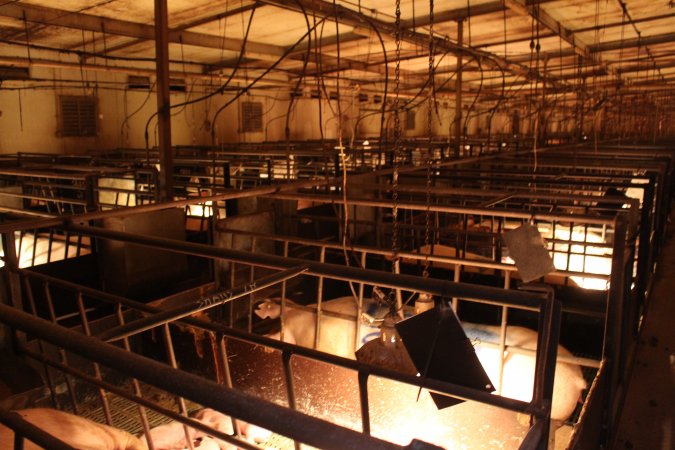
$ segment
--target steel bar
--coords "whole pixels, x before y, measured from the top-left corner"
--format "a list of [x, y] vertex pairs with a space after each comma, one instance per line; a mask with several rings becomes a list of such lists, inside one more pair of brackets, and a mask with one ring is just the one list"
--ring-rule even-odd
[[279, 256], [219, 248], [207, 245], [156, 237], [138, 235], [99, 228], [70, 224], [66, 229], [91, 236], [134, 243], [198, 256], [231, 260], [241, 263], [251, 264], [278, 269], [286, 268], [290, 265], [297, 266], [307, 265], [309, 274], [318, 276], [322, 275], [345, 281], [364, 282], [390, 288], [400, 288], [420, 292], [424, 292], [443, 297], [460, 297], [472, 299], [487, 299], [538, 308], [543, 298], [542, 295], [529, 292], [506, 291], [498, 288], [417, 277], [403, 274], [395, 275], [375, 270], [356, 268], [327, 263], [321, 263], [294, 258], [286, 258]]
[[[507, 351], [512, 354], [530, 355], [531, 356], [535, 354], [536, 350], [526, 348], [518, 346], [504, 344], [503, 347], [499, 343], [482, 340], [480, 342], [480, 346], [488, 348], [493, 348]], [[601, 362], [594, 359], [582, 357], [561, 355], [557, 355], [557, 361], [565, 363], [576, 364], [586, 367], [595, 368], [600, 368]]]
[[[48, 282], [44, 282], [43, 285], [44, 293], [48, 308], [49, 316], [52, 323], [57, 324], [51, 293]], [[64, 373], [64, 378], [72, 407], [75, 414], [78, 414], [79, 409], [74, 390], [70, 377]], [[67, 365], [68, 361], [67, 354], [63, 348], [58, 348], [59, 355], [61, 363]]]
[[[503, 305], [501, 315], [500, 332], [498, 348], [500, 357], [499, 360], [498, 388], [496, 393], [501, 396], [504, 384], [504, 368], [507, 356], [506, 349], [507, 325], [509, 308]], [[508, 289], [510, 282], [510, 278], [505, 277], [505, 288]]]
[[500, 203], [518, 196], [518, 194], [512, 192], [507, 194], [499, 196], [500, 197], [490, 199], [479, 204], [478, 206], [482, 208], [487, 208], [492, 207]]
[[[168, 323], [162, 325], [163, 332], [162, 335], [169, 364], [172, 369], [177, 369], [178, 367], [173, 342], [171, 330]], [[174, 398], [178, 406], [179, 412], [187, 418], [188, 414], [186, 403], [184, 397], [174, 392]], [[194, 443], [190, 436], [187, 426], [184, 423], [182, 426], [185, 437], [188, 444], [188, 450], [194, 450]]]
[[651, 277], [654, 271], [652, 245], [651, 239], [653, 228], [655, 224], [651, 219], [652, 210], [654, 205], [655, 190], [654, 189], [654, 183], [650, 182], [643, 191], [643, 206], [642, 204], [639, 232], [639, 241], [636, 290], [637, 296], [634, 314], [635, 316], [634, 322], [638, 324], [639, 308], [644, 304], [647, 294], [647, 288]]
[[[85, 306], [82, 292], [81, 291], [76, 294], [76, 301], [80, 317], [83, 332], [88, 336], [91, 336], [90, 328]], [[99, 389], [99, 397], [107, 424], [112, 425], [113, 424], [111, 411], [106, 392], [102, 389]], [[92, 364], [95, 378], [102, 379], [101, 371], [99, 366], [95, 361]]]
[[[189, 205], [253, 197], [285, 190], [320, 185], [337, 181], [307, 180], [276, 186], [268, 186], [244, 190], [235, 190], [220, 194], [210, 196], [189, 198], [188, 199], [169, 202], [161, 202], [124, 208], [120, 208], [110, 211], [98, 211], [65, 217], [9, 223], [0, 225], [0, 232], [59, 226], [67, 222], [82, 222], [106, 218], [125, 216], [172, 208], [184, 207]], [[6, 207], [0, 207], [0, 209], [11, 209]], [[18, 212], [23, 210], [14, 210]]]
[[519, 450], [527, 450], [535, 448], [539, 448], [538, 445], [544, 440], [544, 436], [549, 432], [545, 431], [547, 425], [544, 421], [540, 421], [535, 423], [532, 427], [519, 446]]
[[[420, 442], [414, 442], [408, 448], [371, 437], [289, 409], [225, 387], [212, 381], [204, 379], [192, 374], [170, 368], [166, 365], [145, 357], [131, 353], [68, 329], [60, 327], [5, 305], [0, 305], [0, 310], [5, 323], [85, 357], [122, 372], [165, 390], [191, 399], [201, 404], [316, 447], [341, 450], [347, 448], [389, 449], [420, 448]], [[530, 405], [516, 402], [528, 409]], [[426, 448], [439, 448], [433, 446]]]
[[[632, 183], [627, 181], [619, 182], [614, 181], [621, 176], [616, 174], [602, 176], [593, 181], [593, 176], [582, 174], [576, 176], [572, 175], [563, 176], [556, 174], [539, 173], [534, 176], [520, 171], [508, 171], [502, 166], [499, 170], [499, 174], [494, 173], [486, 175], [486, 169], [481, 170], [463, 169], [453, 169], [451, 174], [453, 181], [461, 181], [476, 182], [479, 176], [481, 182], [501, 182], [508, 183], [511, 191], [514, 183], [523, 184], [537, 182], [538, 185], [551, 185], [569, 188], [578, 191], [590, 191], [599, 195], [599, 189], [589, 189], [590, 186], [601, 188], [609, 187], [624, 188], [632, 187], [641, 188], [644, 184]], [[553, 194], [539, 194], [531, 192], [531, 198], [558, 198]], [[563, 198], [572, 196], [575, 194], [557, 194]], [[516, 190], [516, 195], [526, 195], [525, 191], [518, 194]], [[645, 177], [630, 177], [642, 180]], [[545, 163], [541, 163], [539, 167], [545, 167]], [[486, 196], [492, 191], [486, 191]], [[579, 196], [584, 198], [588, 199], [588, 196]], [[445, 193], [442, 189], [439, 193]], [[413, 187], [411, 192], [415, 192]]]
[[[498, 167], [498, 174], [503, 177], [510, 175], [514, 175], [516, 179], [541, 180], [551, 179], [556, 180], [567, 180], [571, 183], [578, 183], [577, 179], [580, 178], [594, 180], [605, 180], [605, 182], [621, 180], [625, 182], [629, 182], [634, 179], [639, 180], [647, 179], [649, 175], [635, 175], [631, 173], [627, 173], [628, 169], [625, 167], [607, 167], [601, 168], [597, 166], [590, 167], [593, 169], [612, 170], [611, 173], [581, 171], [584, 168], [574, 165], [574, 161], [567, 165], [567, 170], [563, 173], [558, 172], [554, 173], [550, 173], [538, 171], [536, 174], [531, 173], [532, 164], [528, 161], [524, 161], [508, 159], [502, 159], [494, 162]], [[483, 174], [490, 169], [489, 161], [484, 161], [484, 168], [480, 169], [474, 168], [470, 166], [449, 168], [443, 170], [452, 170], [452, 173], [460, 173]], [[492, 176], [496, 175], [496, 171], [492, 171]], [[536, 191], [531, 194], [537, 195]], [[656, 166], [654, 170], [659, 169]]]
[[[434, 23], [438, 24], [449, 21], [456, 21], [462, 19], [476, 18], [481, 15], [485, 15], [500, 12], [505, 8], [504, 0], [497, 0], [474, 4], [467, 4], [467, 6], [440, 11], [434, 14]], [[431, 22], [429, 15], [424, 15], [412, 20], [402, 20], [402, 26], [406, 28], [415, 27], [419, 28], [428, 26]], [[530, 6], [535, 4], [539, 5], [547, 3], [553, 0], [526, 0], [526, 5]]]
[[[611, 272], [610, 289], [608, 296], [603, 349], [603, 358], [607, 360], [607, 378], [605, 412], [608, 416], [607, 424], [610, 435], [619, 413], [617, 399], [622, 397], [616, 394], [620, 392], [622, 383], [621, 362], [622, 354], [629, 348], [622, 332], [622, 320], [624, 309], [630, 307], [627, 301], [631, 296], [624, 291], [624, 275], [625, 265], [623, 260], [627, 245], [623, 239], [615, 239], [613, 253], [618, 257], [613, 259]], [[625, 234], [626, 230], [626, 220], [619, 220], [617, 224], [616, 233]]]
[[308, 270], [307, 266], [301, 266], [288, 269], [262, 278], [242, 286], [222, 292], [185, 304], [173, 309], [163, 311], [105, 331], [97, 336], [99, 339], [109, 342], [118, 340], [191, 315], [196, 313], [240, 298], [294, 277]]
[[369, 403], [368, 396], [368, 380], [369, 374], [366, 372], [358, 372], [359, 397], [362, 421], [362, 432], [369, 435], [371, 431], [370, 428], [370, 412], [368, 407]]
[[[141, 424], [145, 435], [148, 436], [150, 433], [150, 426], [145, 408], [139, 403], [137, 403], [137, 408]], [[139, 383], [137, 379], [131, 377], [131, 382], [133, 387], [133, 391], [135, 396], [142, 399], [142, 391]], [[121, 304], [115, 304], [115, 314], [118, 320], [118, 325], [123, 325], [125, 322]], [[123, 348], [128, 352], [132, 350], [128, 339], [122, 339]], [[153, 443], [149, 442], [149, 450], [155, 450]], [[110, 392], [115, 392], [111, 390]]]
[[[219, 365], [222, 372], [222, 377], [226, 387], [232, 389], [233, 387], [228, 355], [225, 337], [219, 332], [215, 340], [218, 342], [218, 360], [214, 363]], [[232, 427], [235, 435], [240, 435], [240, 427], [235, 418], [231, 417]]]
[[[0, 169], [0, 175], [6, 175], [22, 177], [38, 177], [50, 179], [70, 180], [75, 181], [83, 182], [87, 179], [85, 175], [77, 174], [69, 174], [57, 172], [33, 171], [25, 169]], [[45, 184], [43, 181], [41, 184]]]
[[[60, 403], [56, 393], [54, 380], [48, 366], [44, 364], [44, 371], [45, 379], [49, 388], [52, 405], [57, 408], [60, 408]], [[29, 278], [27, 277], [23, 277], [24, 287], [30, 310], [33, 315], [37, 316], [37, 311]], [[40, 352], [44, 355], [45, 349], [44, 341], [40, 339], [37, 339], [37, 346]], [[73, 404], [74, 409], [77, 410], [76, 405]], [[18, 308], [22, 310], [22, 307]]]
[[[459, 158], [461, 154], [462, 144], [462, 95], [463, 81], [462, 76], [463, 72], [462, 63], [462, 54], [457, 52], [456, 63], [455, 97], [454, 133], [455, 141], [455, 158]], [[457, 21], [457, 43], [460, 47], [463, 46], [463, 29], [464, 21], [461, 19]]]
[[[215, 15], [202, 18], [201, 17], [193, 21], [181, 24], [174, 27], [172, 31], [176, 32], [188, 30], [195, 27], [232, 16], [249, 10], [256, 7], [256, 3], [244, 4], [242, 1], [242, 5], [238, 8], [228, 9]], [[107, 52], [116, 52], [129, 47], [144, 43], [145, 39], [133, 39], [125, 41], [107, 48]]]
[[[372, 375], [383, 377], [448, 394], [467, 400], [477, 401], [516, 411], [531, 413], [542, 410], [531, 407], [527, 409], [524, 402], [496, 396], [455, 385], [437, 381], [427, 380], [427, 386], [421, 386], [419, 377], [411, 376], [373, 366], [364, 365], [354, 360], [329, 354], [312, 349], [265, 337], [200, 319], [190, 318], [185, 318], [178, 321], [188, 325], [216, 333], [221, 333], [227, 337], [275, 349], [281, 352], [291, 352], [296, 355]], [[81, 286], [32, 271], [24, 270], [34, 277], [48, 281], [55, 285], [59, 284], [68, 289], [80, 290], [88, 295], [101, 298], [110, 303], [118, 303], [141, 311], [154, 312], [160, 312], [159, 308], [139, 302]], [[516, 346], [512, 349], [518, 350]]]
[[171, 144], [171, 117], [169, 87], [170, 83], [169, 76], [169, 44], [168, 9], [167, 0], [154, 0], [154, 28], [156, 63], [157, 105], [158, 135], [158, 144], [160, 161], [159, 188], [161, 200], [169, 200], [173, 198], [173, 150]]
[[188, 418], [170, 409], [165, 408], [144, 398], [139, 395], [140, 390], [133, 394], [124, 389], [65, 364], [50, 359], [41, 354], [37, 353], [23, 347], [21, 351], [29, 357], [48, 365], [72, 376], [80, 379], [99, 388], [110, 392], [118, 396], [134, 402], [141, 408], [147, 408], [158, 412], [172, 419], [209, 434], [219, 439], [222, 439], [247, 450], [259, 450], [259, 448], [247, 443], [235, 439], [231, 436], [218, 430], [212, 428], [200, 421]]
[[[466, 265], [508, 271], [517, 271], [515, 265], [502, 263], [479, 260], [463, 259], [447, 256], [438, 256], [421, 252], [398, 252], [402, 257], [413, 259], [425, 259], [428, 257], [431, 261], [444, 262], [460, 262]], [[343, 245], [336, 243], [328, 243], [324, 241], [283, 235], [270, 235], [248, 231], [222, 227], [217, 227], [218, 231], [224, 233], [237, 234], [249, 236], [255, 236], [269, 240], [305, 245], [324, 246], [328, 249], [343, 250]], [[547, 242], [560, 244], [581, 245], [585, 245], [589, 247], [608, 248], [609, 244], [598, 242], [587, 242], [571, 239], [546, 239]], [[355, 251], [362, 251], [374, 254], [391, 256], [391, 250], [376, 247], [350, 244], [349, 249]], [[587, 274], [585, 272], [563, 271], [558, 271], [557, 274], [569, 276], [576, 275], [580, 276]], [[607, 278], [607, 275], [594, 274], [600, 278]], [[581, 252], [571, 251], [572, 254], [584, 254]], [[485, 232], [476, 234], [481, 236], [485, 236]], [[433, 227], [437, 231], [441, 228]]]
[[12, 429], [15, 433], [15, 437], [23, 444], [23, 439], [27, 439], [40, 446], [52, 450], [78, 450], [61, 440], [50, 434], [33, 424], [22, 418], [20, 414], [16, 412], [10, 411], [0, 408], [0, 422]]
[[[368, 24], [380, 30], [383, 34], [394, 35], [396, 30], [393, 22], [384, 21], [378, 18], [370, 17], [358, 11], [340, 5], [336, 5], [324, 0], [298, 0], [294, 2], [290, 0], [264, 0], [263, 3], [293, 10], [313, 13], [321, 17], [335, 17], [340, 23], [361, 28]], [[515, 74], [524, 75], [529, 74], [541, 79], [543, 75], [539, 73], [534, 73], [521, 63], [513, 64], [514, 58], [507, 58], [468, 46], [455, 44], [446, 38], [434, 37], [434, 48], [441, 52], [446, 51], [455, 54], [461, 54], [469, 58], [479, 60], [494, 67], [499, 67]], [[415, 30], [401, 29], [401, 41], [418, 46], [428, 46], [428, 36]]]
[[[48, 220], [59, 216], [57, 214], [49, 213], [41, 211], [36, 211], [28, 210], [20, 208], [16, 208], [5, 206], [0, 206], [0, 211], [8, 212], [13, 213], [24, 216], [32, 216], [44, 218], [39, 221]], [[11, 227], [3, 227], [7, 229], [4, 231], [11, 231]], [[33, 227], [28, 226], [24, 229], [29, 229]]]
[[[548, 294], [547, 300], [542, 305], [538, 321], [537, 348], [535, 366], [535, 371], [532, 401], [536, 403], [543, 403], [549, 407], [552, 405], [553, 390], [558, 346], [560, 333], [561, 313], [561, 302], [554, 297], [552, 288], [546, 286], [541, 288]], [[548, 449], [548, 439], [550, 428], [550, 417], [534, 417], [534, 423], [543, 422], [542, 435], [538, 448], [544, 450]]]
[[[131, 208], [121, 208], [111, 211], [86, 213], [60, 218], [28, 221], [0, 224], [0, 233], [11, 231], [58, 226], [68, 222], [82, 222], [104, 218], [124, 216], [208, 202], [214, 202], [259, 196], [308, 187], [316, 187], [341, 183], [340, 178], [329, 178], [320, 180], [310, 179], [277, 185], [260, 187], [243, 190], [235, 190], [207, 197], [193, 198], [169, 202], [160, 202], [138, 206]], [[437, 164], [437, 168], [446, 167], [480, 161], [484, 162], [490, 159], [507, 155], [517, 156], [527, 154], [529, 150], [520, 150], [490, 155], [446, 161]], [[379, 169], [381, 170], [351, 176], [352, 182], [364, 177], [377, 177], [391, 174], [393, 169]], [[412, 166], [399, 167], [400, 174], [422, 170], [418, 167]], [[564, 148], [573, 149], [582, 145], [575, 144]], [[540, 153], [545, 149], [539, 149]]]
[[[501, 209], [497, 210], [488, 208], [447, 206], [435, 204], [433, 205], [427, 205], [421, 202], [414, 202], [398, 201], [397, 206], [402, 209], [415, 210], [430, 210], [436, 212], [463, 214], [488, 215], [495, 215], [497, 211], [500, 216], [506, 218], [523, 219], [528, 220], [532, 219], [566, 221], [574, 219], [590, 224], [601, 225], [611, 225], [614, 220], [607, 218], [602, 218], [590, 215], [581, 215], [559, 214], [522, 212], [513, 210], [507, 210]], [[293, 193], [277, 193], [269, 195], [270, 197], [288, 200], [307, 200], [317, 202], [333, 204], [343, 204], [343, 197], [313, 194]], [[361, 206], [382, 207], [390, 208], [394, 205], [391, 200], [372, 200], [365, 198], [348, 197], [347, 202], [351, 205]]]
[[25, 194], [6, 192], [0, 192], [0, 196], [7, 197], [27, 199], [42, 201], [59, 202], [76, 205], [86, 206], [87, 203], [85, 201], [74, 199], [62, 197], [52, 197], [36, 196]]
[[[196, 376], [167, 368], [167, 365], [153, 361], [151, 367], [135, 367], [134, 362], [140, 366], [145, 365], [146, 358], [135, 354], [131, 354], [111, 345], [70, 330], [59, 327], [5, 305], [0, 305], [3, 321], [8, 324], [29, 332], [33, 335], [44, 339], [55, 345], [61, 345], [69, 350], [113, 368], [121, 370], [129, 375], [171, 392], [181, 393], [194, 392], [191, 387], [181, 386], [180, 381], [215, 384]], [[420, 378], [415, 375], [409, 375], [311, 349], [225, 327], [219, 327], [223, 331], [235, 338], [299, 355], [354, 370], [366, 372], [374, 376], [382, 377], [454, 396], [461, 399], [476, 401], [519, 412], [530, 414], [546, 414], [545, 409], [529, 403], [495, 395], [451, 383], [430, 379], [426, 379], [426, 384], [422, 384]], [[161, 370], [167, 380], [148, 379], [146, 375], [156, 376], [155, 370]], [[199, 403], [208, 406], [214, 402], [210, 397], [206, 403], [194, 398]], [[225, 387], [216, 384], [218, 388], [213, 392], [228, 391]], [[218, 325], [202, 322], [207, 326], [217, 331]], [[245, 415], [234, 415], [248, 421], [249, 412]], [[190, 380], [179, 378], [184, 375], [190, 376]], [[125, 370], [133, 364], [133, 370]], [[230, 410], [229, 406], [222, 411]], [[132, 359], [124, 361], [128, 356]], [[211, 406], [217, 409], [221, 406]]]
[[[294, 381], [291, 364], [291, 358], [292, 354], [289, 350], [284, 350], [281, 355], [284, 375], [284, 379], [286, 388], [287, 396], [287, 402], [290, 409], [296, 411], [297, 409], [295, 392]], [[294, 447], [296, 450], [300, 450], [300, 446], [297, 440], [294, 440]]]
[[[152, 40], [156, 34], [153, 26], [133, 21], [129, 21], [108, 17], [104, 18], [89, 14], [35, 5], [3, 3], [0, 6], [0, 15], [39, 24], [47, 24], [51, 26], [71, 28], [92, 31], [98, 33], [102, 31], [102, 26], [105, 26], [105, 32], [112, 35], [125, 36], [146, 40]], [[242, 41], [234, 36], [223, 41], [220, 37], [209, 34], [186, 31], [176, 31], [172, 30], [166, 34], [170, 43], [236, 51], [240, 51], [242, 47]], [[248, 42], [246, 50], [258, 56], [273, 55], [275, 59], [283, 53], [284, 49], [275, 45], [253, 42]]]

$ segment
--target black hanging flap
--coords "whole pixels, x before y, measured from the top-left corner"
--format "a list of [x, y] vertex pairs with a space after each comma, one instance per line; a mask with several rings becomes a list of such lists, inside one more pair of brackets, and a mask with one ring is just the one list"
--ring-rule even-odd
[[[490, 392], [495, 390], [479, 360], [470, 341], [466, 336], [454, 312], [449, 307], [437, 307], [399, 322], [395, 326], [411, 358], [422, 378], [434, 379]], [[439, 409], [455, 405], [463, 401], [458, 399], [444, 395], [431, 393], [433, 399]]]

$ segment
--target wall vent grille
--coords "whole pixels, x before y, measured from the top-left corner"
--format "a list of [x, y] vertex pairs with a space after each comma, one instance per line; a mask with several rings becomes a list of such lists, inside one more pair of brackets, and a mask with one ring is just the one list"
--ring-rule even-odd
[[30, 73], [29, 68], [25, 67], [19, 67], [0, 65], [0, 81], [9, 80], [26, 80], [30, 79]]
[[406, 112], [405, 119], [405, 130], [415, 130], [416, 126], [415, 125], [415, 111], [411, 110], [407, 110]]
[[242, 102], [241, 107], [242, 129], [243, 132], [262, 132], [262, 102]]
[[64, 137], [75, 136], [96, 136], [97, 132], [97, 100], [95, 97], [83, 96], [59, 96], [60, 118], [60, 127], [59, 134]]

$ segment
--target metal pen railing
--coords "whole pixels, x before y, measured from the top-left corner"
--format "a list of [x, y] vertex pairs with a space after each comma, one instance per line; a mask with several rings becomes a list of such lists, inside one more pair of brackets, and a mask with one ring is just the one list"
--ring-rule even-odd
[[[369, 375], [385, 376], [403, 382], [413, 382], [419, 385], [420, 381], [418, 377], [395, 374], [379, 368], [367, 367], [354, 361], [329, 355], [277, 341], [272, 341], [266, 338], [254, 336], [218, 325], [193, 319], [182, 319], [185, 321], [205, 328], [211, 331], [215, 331], [229, 337], [242, 339], [281, 350], [285, 361], [284, 365], [287, 376], [288, 386], [291, 386], [292, 372], [289, 362], [292, 355], [300, 355], [313, 358], [359, 371], [361, 380], [366, 381]], [[425, 387], [435, 390], [453, 393], [463, 398], [484, 401], [501, 407], [514, 408], [522, 412], [534, 413], [541, 418], [542, 413], [545, 409], [537, 409], [542, 407], [535, 393], [535, 399], [531, 404], [489, 395], [445, 383], [428, 380]], [[23, 318], [18, 319], [21, 323], [15, 322], [16, 315], [23, 315], [9, 308], [6, 316], [3, 310], [3, 317], [9, 318], [8, 323], [30, 333], [32, 335], [45, 339], [53, 345], [63, 346], [70, 351], [75, 350], [73, 340], [77, 340], [77, 349], [81, 350], [82, 341], [88, 341], [79, 333], [71, 332], [67, 330], [63, 331], [62, 327], [54, 327], [53, 336], [51, 331], [45, 335], [41, 332], [48, 328], [46, 324], [39, 321], [27, 326]], [[66, 282], [54, 280], [47, 276], [34, 273], [30, 273], [26, 276], [41, 278], [52, 285], [58, 285], [67, 286], [77, 290], [77, 296], [80, 297], [84, 294], [90, 295], [94, 293], [91, 289], [79, 286]], [[101, 347], [93, 352], [85, 351], [82, 355], [98, 363], [109, 364], [108, 352], [107, 347]], [[133, 305], [146, 311], [158, 309], [149, 306], [126, 300], [122, 302], [120, 298], [103, 293], [95, 293], [98, 296], [119, 304]], [[538, 374], [544, 369], [540, 367], [543, 361], [539, 352], [544, 352], [545, 347], [550, 350], [550, 345], [539, 345], [537, 358]], [[211, 402], [204, 402], [205, 398], [201, 394], [196, 397], [184, 396], [208, 406], [218, 407]], [[163, 374], [161, 378], [173, 378], [173, 373], [163, 366]], [[124, 365], [124, 372], [129, 372], [127, 369], [130, 362], [123, 357], [117, 362]], [[552, 329], [556, 331], [554, 327], [549, 326], [548, 322], [542, 321], [545, 335]], [[62, 362], [50, 361], [50, 366], [64, 368], [68, 366]], [[182, 395], [181, 389], [173, 390], [178, 386], [170, 381], [166, 381], [173, 387], [169, 391]], [[156, 379], [156, 375], [150, 379], [137, 376], [141, 380], [152, 384]], [[192, 386], [210, 382], [200, 379], [191, 381]], [[275, 427], [271, 423], [257, 423], [274, 431]], [[134, 367], [142, 363], [127, 353], [131, 358]], [[542, 305], [544, 311], [549, 311], [549, 300]], [[304, 437], [299, 440], [310, 443], [317, 441], [305, 440], [309, 437]], [[72, 338], [62, 336], [69, 333], [74, 333]], [[99, 377], [94, 376], [95, 383], [101, 381]], [[87, 317], [82, 316], [83, 323], [87, 323]], [[369, 429], [365, 418], [364, 429]], [[167, 346], [172, 349], [172, 343], [168, 341]], [[236, 416], [248, 421], [246, 416]], [[54, 340], [55, 335], [61, 336], [61, 338]], [[229, 409], [221, 409], [221, 410], [229, 413]], [[113, 364], [113, 368], [122, 368]], [[557, 344], [557, 337], [552, 340]], [[321, 441], [324, 447], [327, 442]], [[526, 297], [528, 293], [520, 293]], [[159, 383], [159, 387], [163, 387], [163, 383]], [[179, 379], [181, 374], [175, 374]], [[70, 370], [71, 375], [76, 372]], [[533, 406], [539, 403], [539, 407]], [[135, 375], [133, 369], [131, 374]], [[448, 390], [451, 385], [452, 389]]]

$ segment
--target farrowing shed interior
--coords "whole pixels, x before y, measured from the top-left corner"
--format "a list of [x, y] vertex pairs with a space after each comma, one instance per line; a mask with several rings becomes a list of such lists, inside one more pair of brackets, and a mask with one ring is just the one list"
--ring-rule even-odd
[[[60, 440], [75, 447], [104, 448], [90, 428], [105, 423], [131, 444], [111, 448], [350, 448], [591, 449], [667, 442], [668, 430], [637, 439], [624, 429], [636, 365], [644, 340], [667, 356], [669, 341], [659, 342], [648, 318], [661, 310], [659, 267], [668, 270], [668, 227], [673, 188], [675, 101], [675, 4], [667, 0], [370, 0], [106, 1], [0, 0], [0, 233], [2, 237], [2, 299], [0, 306], [0, 446], [12, 446], [15, 435], [54, 449]], [[44, 420], [49, 415], [83, 421], [69, 433], [52, 429]]]

